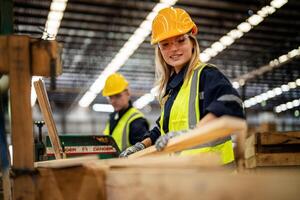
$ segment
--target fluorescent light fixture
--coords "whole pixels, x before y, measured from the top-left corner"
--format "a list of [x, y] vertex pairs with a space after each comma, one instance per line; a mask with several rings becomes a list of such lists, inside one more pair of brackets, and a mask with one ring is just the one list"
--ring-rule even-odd
[[287, 0], [274, 0], [270, 3], [271, 5], [272, 6], [278, 9], [279, 8], [281, 7], [289, 1]]
[[289, 88], [293, 89], [297, 87], [296, 82], [289, 82], [288, 84]]
[[89, 91], [87, 91], [81, 99], [80, 98], [79, 105], [82, 107], [88, 107], [92, 101], [96, 98], [96, 94], [93, 93]]
[[292, 109], [298, 107], [300, 104], [300, 99], [297, 99], [293, 100], [289, 102], [281, 104], [275, 107], [274, 110], [277, 114], [278, 113]]
[[[51, 2], [50, 9], [45, 26], [45, 27], [42, 38], [45, 39], [55, 39], [56, 35], [57, 35], [60, 24], [63, 17], [64, 12], [67, 4], [67, 0], [54, 0]], [[50, 37], [50, 38], [48, 37], [49, 35]]]
[[217, 51], [216, 51], [211, 48], [207, 48], [204, 52], [205, 53], [212, 57], [216, 55], [217, 55]]
[[94, 104], [92, 108], [93, 108], [94, 111], [99, 112], [108, 112], [110, 113], [114, 111], [114, 109], [112, 105], [108, 104]]
[[290, 89], [289, 85], [285, 85], [285, 84], [281, 86], [281, 90], [284, 92], [286, 92], [290, 90]]
[[233, 29], [235, 30], [231, 30], [228, 34], [229, 36], [235, 39], [237, 39], [243, 36], [243, 32], [237, 29]]
[[[248, 19], [249, 24], [250, 24], [254, 26], [258, 25], [259, 23], [263, 21], [263, 17], [260, 16], [256, 14], [253, 15], [249, 18]], [[251, 26], [250, 27], [251, 29]]]
[[[284, 92], [286, 92], [292, 89], [296, 88], [294, 84], [292, 84], [296, 82], [289, 82], [288, 84], [284, 84], [279, 87], [274, 88], [267, 91], [259, 95], [253, 97], [244, 101], [244, 104], [246, 108], [248, 108], [257, 104], [258, 103], [262, 102], [260, 101], [265, 101], [272, 98], [282, 94]], [[281, 110], [284, 110], [284, 108], [281, 108]], [[292, 87], [289, 86], [292, 85]], [[290, 103], [289, 106], [291, 105]]]
[[206, 53], [200, 53], [200, 59], [202, 62], [206, 62], [210, 60], [212, 58]]
[[53, 0], [50, 7], [50, 10], [55, 11], [65, 12], [63, 11], [65, 10], [67, 1], [61, 0]]
[[159, 11], [164, 8], [169, 7], [175, 4], [177, 0], [161, 0], [153, 9], [147, 16], [145, 20], [141, 23], [139, 27], [123, 46], [112, 60], [106, 67], [89, 89], [83, 96], [80, 100], [79, 103], [80, 106], [85, 107], [89, 106], [90, 104], [102, 90], [105, 84], [105, 82], [108, 76], [117, 71], [122, 67], [127, 60], [135, 51], [150, 33], [151, 29], [152, 21]]
[[[276, 67], [277, 68], [281, 66], [285, 63], [289, 62], [297, 56], [297, 58], [300, 54], [300, 51], [298, 50], [300, 48], [299, 46], [298, 49], [295, 49], [292, 50], [286, 54], [279, 56], [278, 59], [275, 59], [271, 61], [266, 65], [264, 65], [256, 69], [233, 80], [235, 82], [240, 82], [240, 80], [246, 81], [251, 79], [255, 77], [255, 76], [262, 75], [262, 74], [272, 70]], [[291, 84], [293, 84], [292, 82]], [[294, 53], [291, 53], [292, 52]], [[291, 56], [292, 55], [294, 56]]]
[[250, 31], [251, 29], [251, 24], [248, 23], [248, 22], [244, 22], [240, 24], [237, 26], [237, 29], [245, 33]]
[[220, 39], [220, 43], [224, 45], [224, 46], [228, 46], [232, 44], [234, 41], [234, 39], [232, 37], [228, 36], [224, 36]]
[[238, 89], [240, 87], [239, 83], [235, 81], [235, 82], [232, 83], [233, 87], [236, 89]]
[[214, 51], [219, 52], [224, 51], [222, 50], [226, 47], [220, 42], [216, 42], [214, 43], [213, 43], [211, 47]]

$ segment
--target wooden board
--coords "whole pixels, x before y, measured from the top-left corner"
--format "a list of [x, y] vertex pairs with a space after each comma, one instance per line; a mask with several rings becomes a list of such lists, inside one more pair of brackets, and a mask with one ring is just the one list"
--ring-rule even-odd
[[113, 168], [134, 168], [132, 167], [139, 168], [179, 168], [212, 167], [212, 168], [216, 167], [220, 167], [220, 157], [214, 154], [207, 154], [188, 156], [165, 156], [167, 155], [159, 156], [152, 156], [136, 158], [123, 158], [109, 159], [99, 160], [97, 156], [86, 156], [78, 158], [72, 158], [59, 160], [47, 161], [36, 162], [35, 165], [36, 168], [55, 168], [72, 167], [85, 165], [89, 166], [90, 162], [91, 163], [96, 166], [102, 167]]
[[44, 168], [42, 169], [38, 169], [39, 173], [38, 177], [36, 177], [36, 184], [37, 188], [36, 199], [43, 200], [93, 200], [105, 200], [106, 193], [105, 186], [105, 174], [103, 170], [93, 170], [92, 166], [88, 168], [84, 167], [74, 167], [58, 169], [48, 169]]
[[268, 199], [277, 200], [287, 199], [292, 200], [298, 200], [300, 195], [300, 173], [291, 174], [287, 173], [282, 174], [278, 172], [261, 174], [232, 174], [221, 171], [207, 170], [200, 170], [196, 171], [191, 169], [179, 170], [161, 169], [157, 168], [152, 170], [144, 169], [126, 171], [122, 169], [118, 170], [112, 170], [107, 173], [106, 178], [107, 200], [124, 200], [139, 199], [148, 200], [157, 199], [172, 200], [177, 199], [202, 200], [200, 199], [208, 200], [232, 199], [234, 200], [247, 199], [264, 200]]
[[[164, 150], [159, 152], [156, 150], [155, 146], [152, 146], [134, 154], [130, 155], [129, 157], [133, 158], [150, 155], [159, 154], [163, 154], [180, 151], [199, 145], [221, 138], [228, 136], [235, 133], [239, 133], [238, 138], [240, 151], [244, 150], [244, 143], [247, 127], [246, 121], [233, 117], [223, 116], [199, 128], [196, 128], [183, 135], [170, 139], [170, 140]], [[244, 155], [243, 152], [240, 154]]]
[[258, 137], [259, 137], [261, 146], [262, 145], [269, 145], [292, 144], [299, 144], [300, 146], [300, 132], [282, 132], [284, 133], [276, 132], [272, 133], [268, 132], [263, 132], [265, 133], [259, 133]]
[[[8, 40], [9, 45], [7, 50], [9, 57], [8, 57], [10, 81], [11, 114], [11, 128], [12, 134], [13, 156], [13, 167], [17, 169], [21, 169], [33, 170], [34, 156], [34, 147], [32, 118], [32, 114], [30, 101], [31, 83], [30, 65], [29, 38], [28, 36], [10, 36]], [[28, 175], [23, 175], [14, 179], [13, 195], [15, 199], [34, 199], [34, 186], [33, 179]]]
[[38, 101], [44, 118], [45, 123], [48, 129], [48, 132], [49, 136], [54, 152], [55, 158], [58, 159], [62, 159], [62, 154], [61, 156], [62, 149], [59, 137], [57, 131], [55, 123], [53, 117], [51, 108], [49, 102], [46, 90], [45, 89], [43, 81], [41, 79], [39, 80], [34, 82], [34, 86], [36, 91]]

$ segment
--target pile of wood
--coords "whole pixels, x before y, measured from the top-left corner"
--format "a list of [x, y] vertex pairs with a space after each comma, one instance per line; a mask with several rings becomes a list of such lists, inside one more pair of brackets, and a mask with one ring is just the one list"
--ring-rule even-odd
[[300, 131], [296, 132], [275, 132], [257, 132], [251, 135], [246, 141], [245, 157], [246, 159], [245, 163], [247, 168], [262, 167], [288, 166], [300, 166]]
[[198, 156], [180, 157], [153, 156], [136, 158], [99, 160], [95, 157], [88, 157], [83, 160], [80, 158], [43, 162], [37, 164], [38, 175], [36, 179], [36, 199], [45, 200], [51, 199], [64, 200], [77, 200], [81, 199], [98, 200], [102, 200], [106, 199], [111, 200], [123, 200], [142, 199], [146, 200], [159, 199], [171, 200], [176, 199], [208, 199], [212, 200], [227, 199], [248, 199], [263, 200], [267, 199], [278, 200], [284, 199], [295, 200], [299, 198], [300, 192], [300, 171], [291, 173], [289, 172], [257, 173], [249, 173], [235, 172], [229, 169], [224, 169], [219, 166], [217, 158], [211, 155], [202, 156]]

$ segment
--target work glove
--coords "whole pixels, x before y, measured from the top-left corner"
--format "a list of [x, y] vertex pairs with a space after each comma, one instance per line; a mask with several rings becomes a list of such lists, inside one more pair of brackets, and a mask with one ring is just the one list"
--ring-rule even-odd
[[168, 143], [168, 141], [172, 138], [177, 137], [177, 136], [185, 134], [187, 131], [188, 130], [184, 130], [182, 131], [170, 132], [166, 134], [159, 137], [155, 143], [155, 148], [156, 146], [157, 151], [162, 151]]
[[136, 144], [130, 147], [129, 147], [122, 152], [121, 153], [119, 156], [120, 157], [128, 157], [130, 155], [134, 153], [142, 150], [145, 149], [145, 145], [143, 143], [139, 142], [136, 143]]

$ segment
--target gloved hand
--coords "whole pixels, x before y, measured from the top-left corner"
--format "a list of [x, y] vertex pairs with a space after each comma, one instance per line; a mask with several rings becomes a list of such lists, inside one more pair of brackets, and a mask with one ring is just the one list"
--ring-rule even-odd
[[136, 144], [130, 147], [129, 147], [122, 152], [121, 153], [119, 156], [120, 157], [128, 157], [129, 155], [142, 150], [145, 149], [145, 145], [143, 143], [139, 142], [136, 143]]
[[182, 131], [170, 132], [166, 134], [159, 137], [155, 143], [155, 148], [156, 146], [157, 151], [162, 151], [165, 147], [167, 144], [169, 140], [170, 139], [175, 137], [186, 133], [187, 131], [188, 130], [184, 130]]

